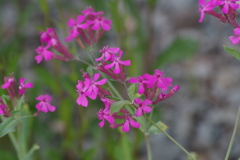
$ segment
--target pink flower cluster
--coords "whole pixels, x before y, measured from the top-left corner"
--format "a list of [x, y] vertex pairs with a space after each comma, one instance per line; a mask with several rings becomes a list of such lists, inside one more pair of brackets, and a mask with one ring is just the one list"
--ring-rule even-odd
[[[209, 14], [217, 18], [223, 22], [223, 23], [227, 23], [226, 22], [234, 26], [235, 27], [239, 27], [239, 26], [236, 22], [236, 9], [238, 9], [240, 5], [235, 3], [240, 0], [208, 0], [210, 1], [203, 0], [199, 0], [199, 4], [200, 6], [199, 11], [201, 15], [199, 21], [200, 22], [202, 22], [204, 18], [204, 13]], [[219, 7], [221, 9], [221, 13], [218, 13], [212, 9], [217, 8], [215, 7]]]
[[[25, 83], [25, 78], [23, 78], [19, 79], [18, 90], [18, 94], [16, 94], [16, 86], [15, 88], [16, 81], [12, 73], [9, 77], [4, 77], [4, 84], [0, 87], [3, 89], [7, 89], [9, 95], [11, 100], [14, 100], [23, 96], [24, 95], [27, 88], [33, 88], [33, 83], [31, 82]], [[35, 116], [39, 114], [40, 111], [46, 112], [51, 111], [51, 112], [55, 111], [55, 107], [51, 105], [50, 104], [51, 97], [48, 95], [40, 95], [35, 99], [40, 101], [36, 106], [38, 112], [34, 114]], [[3, 101], [1, 97], [0, 98], [0, 114], [4, 114], [5, 117], [9, 117], [10, 115], [10, 109]]]
[[[38, 54], [39, 55], [35, 56], [35, 60], [39, 63], [41, 62], [43, 58], [47, 61], [51, 60], [52, 58], [61, 60], [66, 61], [70, 61], [68, 60], [73, 58], [73, 57], [69, 52], [67, 48], [62, 44], [57, 35], [55, 31], [51, 28], [48, 28], [46, 32], [42, 31], [41, 33], [40, 31], [41, 36], [40, 38], [42, 45], [37, 48], [36, 51]], [[49, 49], [50, 47], [54, 48], [57, 51], [61, 54], [62, 54], [62, 56], [58, 55], [53, 52], [52, 53]]]
[[104, 46], [99, 52], [103, 53], [101, 54], [103, 55], [99, 58], [96, 58], [95, 61], [100, 61], [100, 64], [97, 64], [97, 69], [102, 72], [106, 74], [112, 78], [117, 81], [125, 82], [126, 76], [125, 78], [124, 66], [130, 66], [131, 64], [130, 60], [128, 60], [122, 61], [121, 59], [123, 52], [120, 48], [109, 48], [108, 46]]
[[70, 41], [73, 39], [77, 39], [79, 35], [83, 40], [84, 40], [87, 45], [90, 45], [94, 43], [97, 43], [99, 38], [107, 31], [110, 30], [112, 22], [113, 21], [106, 19], [108, 18], [103, 17], [104, 12], [103, 11], [95, 12], [93, 8], [92, 7], [88, 7], [80, 13], [84, 14], [82, 15], [78, 15], [76, 20], [74, 19], [70, 19], [67, 24], [69, 27], [69, 34], [65, 39], [65, 41], [69, 42]]

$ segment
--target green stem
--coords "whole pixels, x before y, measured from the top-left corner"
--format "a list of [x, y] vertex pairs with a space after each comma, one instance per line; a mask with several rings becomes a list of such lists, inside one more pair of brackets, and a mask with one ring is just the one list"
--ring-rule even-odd
[[174, 143], [184, 152], [190, 157], [193, 159], [191, 160], [196, 160], [186, 149], [182, 146], [174, 139], [168, 134], [163, 130], [155, 123], [144, 114], [143, 116], [149, 121], [157, 128], [165, 135]]
[[237, 117], [236, 119], [234, 128], [232, 136], [230, 142], [227, 152], [225, 158], [225, 160], [228, 160], [229, 156], [233, 146], [234, 140], [236, 136], [238, 126], [240, 119], [240, 104], [239, 107]]
[[10, 140], [14, 147], [17, 153], [18, 160], [22, 160], [22, 158], [20, 148], [18, 143], [14, 135], [12, 134], [14, 133], [8, 133], [8, 135], [10, 139]]
[[152, 160], [152, 156], [151, 147], [148, 135], [144, 134], [146, 142], [147, 152], [148, 156], [148, 160]]

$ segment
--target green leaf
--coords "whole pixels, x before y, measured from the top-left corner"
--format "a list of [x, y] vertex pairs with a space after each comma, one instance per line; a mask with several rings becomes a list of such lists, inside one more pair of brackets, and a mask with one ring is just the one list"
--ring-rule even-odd
[[[155, 134], [155, 135], [159, 133], [160, 132], [162, 132], [154, 125], [153, 125], [148, 129], [148, 133], [151, 134]], [[168, 127], [168, 126], [163, 123], [160, 121], [159, 121], [156, 123], [158, 127], [162, 129], [164, 131], [169, 128]]]
[[197, 42], [190, 39], [182, 38], [177, 38], [169, 47], [158, 56], [156, 60], [154, 65], [153, 66], [154, 68], [158, 68], [163, 65], [176, 61], [183, 60], [181, 59], [185, 59], [191, 56], [195, 53], [196, 53], [198, 46]]
[[240, 61], [240, 54], [236, 49], [230, 48], [226, 46], [223, 45], [224, 49], [227, 53], [229, 53], [233, 56]]
[[87, 73], [91, 74], [89, 75], [92, 76], [93, 76], [93, 70], [92, 66], [88, 66], [87, 69]]
[[141, 116], [139, 117], [135, 117], [135, 119], [136, 119], [139, 124], [140, 122], [140, 130], [143, 132], [147, 131], [146, 130], [146, 123], [147, 125], [145, 117]]
[[14, 132], [15, 130], [16, 125], [20, 122], [20, 119], [18, 118], [13, 118], [12, 117], [4, 119], [2, 123], [0, 125], [0, 138], [7, 134], [11, 132]]
[[117, 112], [125, 105], [129, 103], [127, 100], [121, 100], [123, 101], [118, 101], [112, 104], [110, 108], [110, 112], [112, 113]]
[[131, 84], [128, 89], [128, 93], [131, 99], [131, 100], [135, 99], [136, 95], [135, 97], [136, 93], [136, 84]]
[[35, 143], [29, 151], [24, 159], [25, 160], [32, 160], [32, 156], [34, 152], [35, 151], [41, 148], [40, 147], [40, 146], [36, 144]]
[[24, 103], [24, 96], [23, 96], [19, 99], [18, 100], [18, 101], [15, 107], [15, 109], [20, 110], [21, 110]]
[[10, 100], [10, 96], [9, 96], [2, 94], [2, 99], [5, 104], [7, 104], [7, 100]]

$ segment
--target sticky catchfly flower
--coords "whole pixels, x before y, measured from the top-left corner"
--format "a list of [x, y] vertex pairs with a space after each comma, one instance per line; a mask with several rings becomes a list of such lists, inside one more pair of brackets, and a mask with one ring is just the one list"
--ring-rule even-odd
[[39, 113], [41, 111], [47, 113], [45, 112], [51, 111], [49, 112], [54, 112], [56, 109], [56, 107], [51, 105], [50, 102], [52, 98], [47, 94], [45, 95], [41, 95], [36, 98], [36, 100], [40, 101], [37, 105], [36, 103], [36, 107]]
[[152, 104], [152, 101], [148, 99], [147, 99], [143, 101], [142, 102], [140, 98], [136, 98], [134, 101], [135, 104], [137, 104], [137, 110], [135, 115], [137, 116], [135, 117], [139, 117], [142, 116], [143, 113], [150, 113], [152, 110], [153, 109], [149, 106], [147, 106]]
[[234, 34], [235, 35], [237, 36], [231, 36], [230, 35], [229, 39], [232, 43], [234, 45], [238, 44], [240, 40], [240, 28], [235, 28], [233, 32]]

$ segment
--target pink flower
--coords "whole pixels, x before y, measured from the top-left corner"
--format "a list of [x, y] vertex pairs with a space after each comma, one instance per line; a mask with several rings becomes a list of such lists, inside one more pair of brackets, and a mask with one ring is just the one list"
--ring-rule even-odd
[[235, 35], [237, 36], [231, 36], [230, 35], [229, 39], [232, 43], [234, 45], [239, 43], [240, 39], [240, 28], [235, 28], [233, 32], [234, 34]]
[[122, 126], [122, 130], [125, 132], [131, 131], [130, 130], [130, 125], [135, 128], [139, 128], [140, 126], [140, 124], [139, 123], [134, 121], [132, 117], [128, 111], [124, 109], [121, 109], [120, 112], [124, 113], [124, 116], [114, 114], [112, 115], [114, 118], [115, 119], [124, 119], [124, 123], [116, 124], [111, 124], [110, 127], [112, 128], [116, 128]]
[[85, 7], [87, 8], [80, 13], [84, 14], [87, 18], [87, 16], [95, 16], [99, 14], [103, 14], [103, 12], [102, 11], [96, 12], [94, 12], [94, 8], [90, 7]]
[[[52, 46], [52, 47], [64, 56], [65, 57], [61, 57], [66, 59], [69, 58], [73, 58], [73, 57], [69, 52], [67, 48], [62, 44], [57, 35], [55, 31], [51, 28], [50, 28], [45, 32], [40, 32], [41, 36], [41, 39], [40, 37], [42, 44], [42, 46], [44, 46], [44, 42], [48, 44], [47, 45], [46, 47], [42, 47], [42, 48], [46, 48], [47, 49]], [[57, 56], [60, 57], [62, 56]]]
[[117, 74], [121, 72], [120, 65], [120, 64], [123, 65], [130, 66], [131, 64], [130, 60], [122, 61], [119, 59], [122, 57], [123, 51], [120, 50], [119, 55], [120, 56], [115, 55], [112, 55], [111, 61], [113, 62], [104, 66], [105, 69], [109, 69], [113, 67], [115, 67], [113, 72], [116, 74]]
[[89, 89], [90, 85], [90, 81], [88, 79], [86, 82], [86, 80], [83, 82], [79, 80], [77, 85], [76, 86], [77, 90], [76, 90], [78, 93], [78, 97], [76, 101], [78, 105], [82, 105], [83, 107], [87, 107], [88, 105], [88, 103], [87, 96], [92, 99], [94, 98], [93, 95], [90, 95], [89, 97], [89, 93], [86, 91]]
[[[85, 19], [85, 16], [81, 15], [78, 15], [77, 20], [71, 19], [69, 20], [67, 24], [68, 24], [69, 27], [73, 27], [72, 28], [69, 33], [70, 33], [68, 37], [66, 37], [65, 41], [68, 42], [75, 38], [75, 37], [79, 35], [78, 28], [84, 29], [88, 28], [88, 24], [87, 23], [83, 23]], [[82, 23], [84, 24], [81, 24]]]
[[39, 65], [40, 61], [41, 62], [43, 58], [47, 61], [51, 60], [52, 58], [54, 53], [48, 50], [48, 48], [51, 46], [49, 45], [45, 47], [40, 46], [35, 50], [38, 54], [36, 57], [35, 55], [35, 59]]
[[143, 101], [142, 102], [140, 98], [136, 98], [134, 101], [134, 103], [138, 105], [136, 113], [136, 117], [138, 117], [142, 116], [143, 113], [150, 113], [152, 110], [153, 109], [149, 106], [147, 106], [152, 104], [152, 101], [148, 99], [147, 99]]
[[101, 15], [99, 15], [93, 20], [87, 20], [87, 22], [89, 25], [93, 25], [91, 27], [92, 30], [100, 30], [101, 28], [105, 31], [106, 31], [110, 30], [112, 22], [112, 21], [107, 19]]
[[105, 78], [99, 81], [96, 81], [99, 79], [100, 75], [100, 73], [95, 73], [93, 77], [89, 79], [87, 78], [85, 79], [85, 83], [90, 84], [90, 85], [87, 90], [86, 93], [86, 95], [92, 99], [96, 99], [98, 93], [98, 89], [97, 86], [102, 85], [103, 85], [107, 82], [107, 78], [106, 80]]
[[36, 103], [36, 107], [38, 111], [38, 113], [41, 111], [47, 113], [45, 112], [51, 111], [49, 112], [54, 112], [56, 108], [57, 107], [53, 106], [50, 104], [51, 98], [48, 94], [44, 95], [41, 95], [36, 98], [36, 100], [40, 101], [37, 105]]
[[102, 100], [100, 101], [104, 102], [106, 108], [109, 109], [112, 103], [116, 102], [115, 101], [104, 97], [100, 99]]
[[8, 108], [4, 102], [3, 101], [1, 97], [0, 98], [0, 115], [3, 114], [4, 114], [4, 117], [9, 117], [10, 116], [10, 112]]
[[102, 120], [99, 124], [99, 126], [102, 128], [103, 127], [105, 122], [103, 121], [106, 120], [111, 124], [115, 123], [114, 122], [114, 118], [110, 115], [110, 106], [112, 102], [112, 100], [105, 98], [101, 98], [102, 102], [103, 100], [105, 104], [105, 108], [103, 110], [102, 108], [98, 111], [97, 116], [98, 114], [98, 119]]
[[128, 82], [131, 83], [139, 83], [138, 89], [138, 93], [141, 94], [143, 94], [145, 92], [145, 88], [148, 83], [144, 78], [144, 76], [138, 76], [138, 78], [137, 79], [133, 77], [131, 78], [130, 78]]
[[16, 95], [15, 86], [14, 87], [15, 83], [15, 77], [14, 79], [13, 74], [12, 74], [8, 77], [4, 77], [4, 83], [1, 87], [3, 88], [1, 89], [7, 89], [9, 95], [11, 99], [11, 100], [15, 100], [14, 99]]
[[238, 0], [219, 0], [215, 3], [218, 5], [224, 5], [222, 9], [222, 12], [226, 14], [229, 12], [230, 7], [235, 10], [239, 8], [239, 4], [236, 4], [237, 1], [240, 1]]
[[118, 53], [120, 49], [121, 48], [108, 48], [108, 46], [104, 46], [99, 52], [102, 52], [103, 53], [101, 57], [100, 58], [96, 58], [95, 61], [100, 61], [104, 59], [104, 61], [108, 61], [111, 57], [111, 53]]
[[12, 76], [11, 75], [8, 79], [8, 77], [4, 77], [4, 81], [5, 83], [1, 86], [3, 90], [4, 89], [10, 88], [10, 86], [14, 86], [15, 80], [16, 79]]
[[203, 21], [205, 12], [213, 11], [211, 10], [215, 7], [213, 6], [211, 1], [207, 2], [205, 1], [207, 0], [199, 0], [199, 4], [200, 6], [199, 11], [201, 15], [200, 16], [199, 22], [202, 22]]
[[33, 88], [33, 83], [31, 82], [24, 84], [25, 78], [21, 78], [19, 81], [20, 85], [19, 86], [19, 94], [23, 95], [25, 92], [26, 88]]
[[164, 74], [163, 72], [158, 70], [159, 69], [155, 69], [154, 74], [155, 72], [154, 76], [156, 79], [158, 89], [159, 88], [163, 91], [164, 91], [168, 90], [168, 86], [169, 88], [172, 84], [170, 83], [172, 83], [172, 79], [170, 78], [166, 78], [165, 79]]

